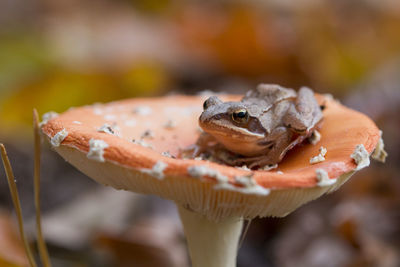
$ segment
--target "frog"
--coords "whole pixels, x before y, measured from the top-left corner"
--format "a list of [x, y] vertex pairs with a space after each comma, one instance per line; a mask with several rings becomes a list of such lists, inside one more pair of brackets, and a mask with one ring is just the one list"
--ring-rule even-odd
[[[323, 120], [322, 109], [315, 97], [313, 90], [307, 87], [301, 87], [298, 92], [290, 88], [286, 88], [276, 84], [260, 84], [253, 90], [248, 91], [240, 101], [223, 101], [217, 96], [212, 96], [203, 102], [203, 110], [198, 120], [199, 125], [203, 131], [196, 143], [194, 151], [194, 157], [212, 148], [224, 149], [230, 154], [228, 163], [232, 165], [245, 165], [250, 168], [270, 166], [281, 162], [287, 152], [311, 136], [315, 130], [319, 129]], [[218, 160], [227, 161], [225, 157]], [[222, 153], [212, 153], [217, 156]]]

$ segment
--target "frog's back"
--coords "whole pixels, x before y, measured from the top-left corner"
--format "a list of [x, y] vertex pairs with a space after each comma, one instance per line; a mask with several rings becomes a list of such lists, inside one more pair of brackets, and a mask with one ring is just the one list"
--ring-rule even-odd
[[292, 89], [285, 88], [278, 85], [272, 84], [260, 84], [256, 89], [248, 92], [243, 98], [241, 102], [245, 105], [250, 115], [259, 118], [261, 123], [268, 133], [274, 128], [281, 124], [281, 116], [284, 116], [285, 113], [290, 104], [289, 102], [296, 100], [297, 95], [296, 91]]
[[267, 84], [263, 83], [259, 85], [258, 85], [256, 89], [250, 91], [244, 96], [243, 100], [248, 99], [261, 99], [268, 103], [274, 103], [281, 100], [289, 98], [296, 98], [297, 94], [295, 90], [288, 88], [286, 88], [276, 84]]
[[294, 99], [298, 96], [295, 90], [287, 88], [274, 84], [259, 84], [255, 90], [252, 90], [247, 93], [242, 100], [244, 102], [250, 102], [250, 101], [254, 104], [259, 104], [263, 106], [268, 106], [286, 99]]

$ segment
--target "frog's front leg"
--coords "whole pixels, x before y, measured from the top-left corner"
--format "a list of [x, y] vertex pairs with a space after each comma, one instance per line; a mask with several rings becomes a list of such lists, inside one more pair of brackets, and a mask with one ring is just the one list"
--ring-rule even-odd
[[304, 135], [309, 135], [318, 123], [322, 118], [322, 113], [319, 104], [315, 98], [312, 90], [306, 87], [303, 87], [299, 90], [297, 98], [294, 104], [290, 106], [286, 115], [283, 120], [285, 126], [298, 133]]
[[184, 153], [191, 152], [191, 157], [193, 157], [193, 158], [198, 156], [202, 153], [208, 150], [212, 145], [217, 143], [216, 139], [211, 135], [207, 133], [203, 132], [204, 133], [201, 133], [195, 144], [194, 144], [190, 146], [184, 150]]
[[276, 127], [267, 137], [267, 138], [259, 142], [259, 145], [266, 147], [263, 154], [258, 156], [252, 157], [248, 157], [238, 158], [236, 161], [237, 164], [247, 164], [249, 168], [253, 168], [257, 166], [261, 167], [278, 163], [282, 160], [288, 149], [286, 148], [291, 145], [292, 132], [285, 127]]

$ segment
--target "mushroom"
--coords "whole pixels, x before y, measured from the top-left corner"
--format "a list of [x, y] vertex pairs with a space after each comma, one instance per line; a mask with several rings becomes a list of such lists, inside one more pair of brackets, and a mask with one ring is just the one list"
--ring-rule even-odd
[[[187, 240], [193, 267], [222, 267], [235, 266], [239, 239], [244, 219], [270, 216], [281, 217], [285, 216], [307, 202], [338, 189], [359, 168], [354, 159], [355, 150], [367, 152], [367, 157], [373, 152], [380, 140], [380, 131], [372, 121], [364, 115], [343, 106], [334, 100], [317, 95], [318, 100], [325, 103], [324, 124], [320, 132], [322, 136], [318, 146], [304, 145], [291, 150], [279, 165], [279, 169], [270, 171], [231, 167], [204, 160], [179, 158], [179, 151], [194, 143], [199, 135], [197, 123], [204, 98], [200, 96], [172, 96], [156, 98], [131, 99], [100, 105], [83, 107], [71, 109], [51, 119], [42, 126], [42, 131], [49, 141], [55, 139], [62, 140], [52, 148], [74, 166], [99, 183], [121, 189], [144, 194], [153, 194], [174, 201], [177, 205]], [[118, 136], [97, 131], [111, 116], [120, 133]], [[318, 153], [319, 145], [326, 148], [330, 151], [325, 161], [310, 165], [308, 160]], [[145, 130], [155, 133], [153, 139], [146, 139], [147, 146], [138, 141]], [[174, 119], [174, 128], [166, 128], [165, 125], [170, 119]], [[239, 96], [222, 96], [224, 100], [238, 100]], [[135, 124], [124, 123], [135, 120]], [[78, 119], [81, 123], [75, 124]]]

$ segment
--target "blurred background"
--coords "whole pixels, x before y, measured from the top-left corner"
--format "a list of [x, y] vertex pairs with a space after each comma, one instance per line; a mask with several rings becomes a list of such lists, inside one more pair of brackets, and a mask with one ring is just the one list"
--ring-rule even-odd
[[[330, 93], [345, 104], [370, 116], [384, 132], [384, 138], [390, 157], [385, 165], [373, 162], [371, 167], [358, 173], [339, 191], [304, 206], [285, 218], [254, 219], [239, 253], [238, 267], [281, 266], [400, 266], [400, 181], [399, 176], [400, 138], [400, 2], [395, 0], [344, 0], [328, 1], [306, 0], [234, 0], [230, 1], [134, 0], [101, 0], [89, 1], [67, 0], [0, 0], [0, 141], [5, 143], [15, 172], [28, 231], [34, 234], [34, 215], [32, 178], [33, 152], [31, 122], [32, 107], [36, 107], [41, 114], [51, 110], [61, 113], [70, 107], [131, 97], [164, 95], [173, 93], [194, 94], [205, 89], [235, 93], [243, 93], [261, 82], [274, 83], [295, 88], [305, 85], [320, 93]], [[43, 152], [42, 201], [44, 230], [54, 266], [152, 266], [189, 266], [183, 233], [174, 207], [170, 202], [154, 197], [116, 191], [98, 185], [74, 169], [46, 147]], [[0, 167], [0, 266], [26, 266], [26, 259], [18, 237], [11, 199], [2, 167]]]

